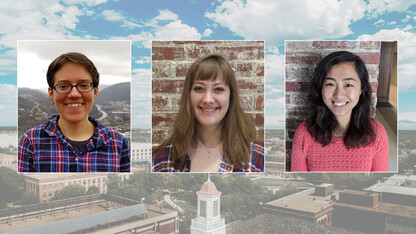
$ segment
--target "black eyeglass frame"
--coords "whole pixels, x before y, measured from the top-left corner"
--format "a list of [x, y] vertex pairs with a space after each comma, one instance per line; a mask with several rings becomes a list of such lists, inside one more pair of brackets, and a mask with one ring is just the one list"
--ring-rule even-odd
[[[67, 94], [71, 92], [74, 86], [76, 88], [78, 92], [83, 93], [88, 93], [92, 91], [96, 86], [93, 82], [81, 82], [74, 85], [67, 83], [63, 83], [55, 85], [53, 88], [57, 93], [62, 94]], [[59, 92], [57, 88], [59, 85], [63, 85], [63, 84], [71, 86], [70, 90], [67, 92]], [[91, 89], [88, 91], [82, 91], [78, 89], [78, 85], [80, 85], [81, 84], [89, 84], [91, 85]]]

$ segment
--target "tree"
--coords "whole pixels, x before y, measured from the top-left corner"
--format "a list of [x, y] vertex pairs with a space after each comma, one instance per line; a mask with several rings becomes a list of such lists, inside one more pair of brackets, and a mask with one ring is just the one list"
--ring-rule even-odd
[[107, 193], [110, 194], [115, 194], [119, 188], [122, 182], [120, 177], [116, 174], [109, 174], [107, 180]]
[[100, 193], [100, 189], [96, 186], [89, 186], [88, 191], [87, 189], [86, 195], [98, 194]]
[[1, 186], [0, 195], [0, 201], [4, 201], [6, 203], [10, 203], [21, 199], [21, 198], [24, 193], [24, 176], [7, 167], [0, 167], [0, 188]]
[[65, 186], [63, 190], [56, 191], [54, 197], [50, 200], [57, 200], [71, 198], [82, 196], [84, 196], [86, 191], [84, 187], [80, 185], [76, 184]]
[[29, 191], [31, 192], [25, 192], [27, 193], [23, 194], [21, 201], [21, 204], [24, 205], [35, 204], [39, 203], [39, 199], [37, 195], [38, 194], [34, 194], [36, 193]]

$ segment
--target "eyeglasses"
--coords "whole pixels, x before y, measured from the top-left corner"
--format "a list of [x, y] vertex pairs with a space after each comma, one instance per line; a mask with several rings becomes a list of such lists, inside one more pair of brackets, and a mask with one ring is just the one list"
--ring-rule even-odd
[[71, 92], [73, 87], [76, 87], [77, 90], [82, 93], [87, 93], [93, 90], [93, 89], [95, 85], [91, 82], [81, 82], [75, 85], [64, 83], [58, 84], [53, 87], [56, 92], [60, 94], [66, 94]]

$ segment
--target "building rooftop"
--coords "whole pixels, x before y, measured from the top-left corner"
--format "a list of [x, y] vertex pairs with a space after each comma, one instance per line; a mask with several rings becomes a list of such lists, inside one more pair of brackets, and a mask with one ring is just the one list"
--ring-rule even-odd
[[218, 191], [214, 183], [210, 181], [206, 181], [202, 186], [201, 190], [197, 192], [197, 194], [212, 195], [219, 195], [222, 193]]
[[416, 180], [416, 176], [414, 175], [409, 176], [403, 175], [397, 175], [397, 174], [388, 178], [387, 180], [381, 181], [365, 189], [365, 190], [379, 192], [385, 192], [398, 194], [410, 196], [416, 196], [416, 189], [413, 187], [409, 187], [403, 186], [407, 179], [408, 180]]
[[[320, 196], [315, 196], [315, 188], [311, 188], [276, 200], [266, 204], [268, 205], [296, 210], [300, 211], [311, 212], [315, 213], [325, 208], [333, 203], [331, 200], [331, 196], [324, 197]], [[335, 194], [338, 199], [339, 196], [339, 191], [335, 190], [333, 194]]]
[[338, 205], [348, 207], [355, 208], [363, 210], [367, 210], [377, 212], [391, 214], [395, 215], [404, 216], [416, 217], [416, 207], [407, 206], [395, 204], [379, 202], [373, 207], [369, 207], [354, 205], [336, 202], [335, 201], [335, 205]]

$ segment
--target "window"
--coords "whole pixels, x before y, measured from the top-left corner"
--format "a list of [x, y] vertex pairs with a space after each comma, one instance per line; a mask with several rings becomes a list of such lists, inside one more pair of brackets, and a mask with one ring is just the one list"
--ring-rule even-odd
[[52, 184], [50, 184], [49, 187], [49, 189], [52, 189]]
[[46, 190], [46, 185], [43, 185], [43, 190]]
[[202, 217], [206, 217], [206, 201], [202, 201], [201, 199], [200, 204], [200, 216]]
[[43, 192], [43, 197], [46, 197], [46, 192]]
[[214, 217], [218, 216], [218, 207], [219, 201], [217, 200], [215, 200], [213, 204], [213, 215]]

